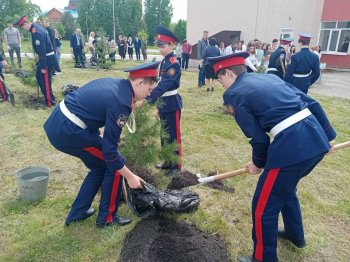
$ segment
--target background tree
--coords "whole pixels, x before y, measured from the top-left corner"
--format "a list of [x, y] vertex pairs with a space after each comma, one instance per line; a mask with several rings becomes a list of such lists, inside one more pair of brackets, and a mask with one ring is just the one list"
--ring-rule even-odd
[[165, 26], [169, 26], [170, 24], [173, 13], [173, 8], [170, 2], [170, 0], [145, 0], [144, 4], [145, 8], [145, 13], [144, 18], [147, 32], [149, 36], [149, 43], [153, 43], [155, 40], [156, 33], [155, 31], [155, 27], [160, 24]]
[[70, 39], [71, 36], [74, 32], [76, 28], [76, 23], [75, 25], [74, 19], [70, 13], [69, 12], [65, 12], [62, 17], [61, 22], [63, 26], [65, 34], [63, 35], [62, 33], [61, 36], [65, 39]]
[[187, 22], [184, 20], [180, 19], [178, 22], [178, 23], [175, 24], [174, 29], [174, 33], [178, 38], [180, 41], [184, 41], [182, 40], [186, 39], [186, 32]]
[[27, 15], [28, 19], [31, 20], [35, 17], [39, 16], [41, 14], [41, 10], [39, 6], [31, 3], [31, 1], [25, 0], [0, 0], [0, 30], [2, 31], [7, 25], [7, 21], [9, 20], [14, 21], [18, 19], [23, 15]]
[[123, 35], [134, 37], [140, 29], [140, 28], [142, 24], [142, 5], [141, 1], [137, 0], [115, 0], [115, 12], [116, 20], [119, 22], [120, 30], [116, 30], [118, 35], [119, 34], [125, 34]]

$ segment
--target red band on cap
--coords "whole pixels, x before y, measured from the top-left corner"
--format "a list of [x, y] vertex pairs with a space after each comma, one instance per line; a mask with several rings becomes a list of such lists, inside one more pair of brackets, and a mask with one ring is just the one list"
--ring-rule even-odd
[[26, 21], [26, 16], [25, 16], [21, 18], [17, 23], [17, 24], [20, 28]]
[[175, 39], [171, 37], [164, 35], [158, 35], [157, 40], [163, 41], [164, 42], [171, 43], [175, 42]]
[[310, 40], [311, 38], [312, 37], [307, 37], [301, 36], [300, 35], [299, 40]]
[[216, 73], [221, 69], [227, 68], [231, 66], [240, 65], [244, 65], [245, 63], [245, 58], [241, 57], [232, 57], [227, 59], [219, 61], [219, 62], [213, 65], [215, 72]]
[[284, 45], [289, 44], [292, 42], [288, 40], [285, 40], [281, 39], [280, 42], [280, 44]]
[[145, 69], [141, 70], [135, 71], [130, 72], [130, 77], [135, 78], [152, 77], [157, 77], [158, 75], [158, 70], [156, 69]]

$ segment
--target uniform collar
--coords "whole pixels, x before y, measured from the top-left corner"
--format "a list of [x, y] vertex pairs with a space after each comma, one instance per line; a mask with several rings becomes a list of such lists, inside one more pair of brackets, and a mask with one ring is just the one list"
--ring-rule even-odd
[[126, 82], [131, 91], [132, 95], [133, 99], [134, 97], [134, 92], [133, 88], [131, 84], [131, 81], [129, 79], [125, 79]]
[[29, 31], [30, 32], [32, 33], [33, 28], [35, 28], [34, 23], [33, 22], [30, 28]]
[[166, 59], [171, 57], [174, 56], [174, 53], [172, 52], [165, 56]]

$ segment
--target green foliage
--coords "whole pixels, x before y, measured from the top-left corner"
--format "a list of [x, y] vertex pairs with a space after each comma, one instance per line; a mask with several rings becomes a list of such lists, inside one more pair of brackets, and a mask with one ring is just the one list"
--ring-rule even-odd
[[76, 28], [75, 21], [74, 23], [74, 19], [72, 16], [69, 12], [65, 12], [61, 20], [62, 25], [64, 29], [64, 34], [61, 34], [64, 39], [70, 39], [71, 36], [74, 32]]
[[54, 27], [62, 37], [63, 36], [67, 33], [66, 32], [65, 28], [62, 23], [62, 22], [55, 24]]
[[115, 5], [115, 13], [116, 19], [120, 28], [116, 30], [118, 34], [125, 34], [123, 35], [134, 37], [140, 28], [142, 24], [142, 5], [140, 0], [116, 0]]
[[30, 51], [28, 52], [34, 54], [34, 57], [29, 57], [26, 52], [25, 57], [29, 60], [29, 64], [30, 70], [25, 72], [25, 74], [24, 75], [20, 75], [19, 77], [22, 83], [26, 86], [28, 86], [34, 88], [38, 88], [38, 83], [36, 77], [36, 62], [38, 59], [38, 57], [34, 50], [32, 49], [27, 51]]
[[174, 34], [178, 37], [179, 41], [184, 41], [182, 40], [186, 39], [186, 34], [187, 22], [184, 20], [180, 19], [178, 22], [178, 23], [175, 24], [174, 29]]
[[106, 39], [105, 35], [106, 35], [105, 31], [101, 28], [97, 31], [96, 45], [95, 43], [96, 48], [97, 60], [99, 66], [103, 69], [110, 69], [111, 67], [111, 63], [106, 61], [106, 55], [108, 55], [107, 37]]
[[136, 132], [132, 134], [128, 132], [125, 132], [125, 142], [123, 146], [120, 150], [122, 154], [126, 159], [127, 165], [137, 167], [143, 167], [151, 164], [155, 164], [159, 158], [174, 163], [179, 159], [174, 154], [175, 146], [177, 145], [171, 144], [166, 146], [160, 147], [159, 138], [161, 133], [161, 137], [166, 137], [167, 135], [165, 131], [160, 128], [160, 123], [150, 112], [154, 110], [154, 106], [146, 104], [135, 112], [136, 128]]
[[145, 8], [145, 11], [144, 20], [149, 37], [149, 43], [153, 43], [155, 39], [156, 35], [155, 28], [158, 25], [170, 26], [171, 18], [173, 14], [173, 8], [171, 4], [170, 0], [145, 0], [144, 4]]
[[41, 10], [39, 6], [34, 4], [33, 5], [31, 1], [25, 0], [0, 0], [0, 31], [2, 31], [6, 27], [9, 20], [14, 22], [22, 16], [25, 15], [27, 16], [29, 20], [40, 15], [41, 14]]
[[138, 32], [138, 35], [140, 39], [148, 39], [148, 35], [145, 30], [142, 30]]

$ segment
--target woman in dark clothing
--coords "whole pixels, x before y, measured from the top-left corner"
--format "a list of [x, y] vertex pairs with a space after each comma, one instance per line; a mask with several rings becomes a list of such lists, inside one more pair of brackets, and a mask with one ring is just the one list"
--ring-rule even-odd
[[127, 46], [129, 58], [131, 60], [133, 60], [133, 51], [134, 45], [133, 41], [131, 37], [129, 37], [127, 42]]
[[117, 41], [118, 47], [118, 51], [119, 55], [123, 61], [124, 57], [125, 59], [125, 43], [121, 34], [120, 36], [119, 34], [118, 39], [118, 43]]
[[209, 57], [213, 57], [220, 56], [220, 52], [218, 47], [217, 46], [217, 42], [215, 38], [210, 38], [209, 40], [209, 44], [204, 50], [202, 58], [202, 63], [204, 64], [205, 68], [205, 73], [206, 79], [209, 83], [208, 85], [207, 92], [212, 91], [214, 91], [214, 85], [215, 73], [213, 68], [210, 63], [209, 63], [207, 58]]

